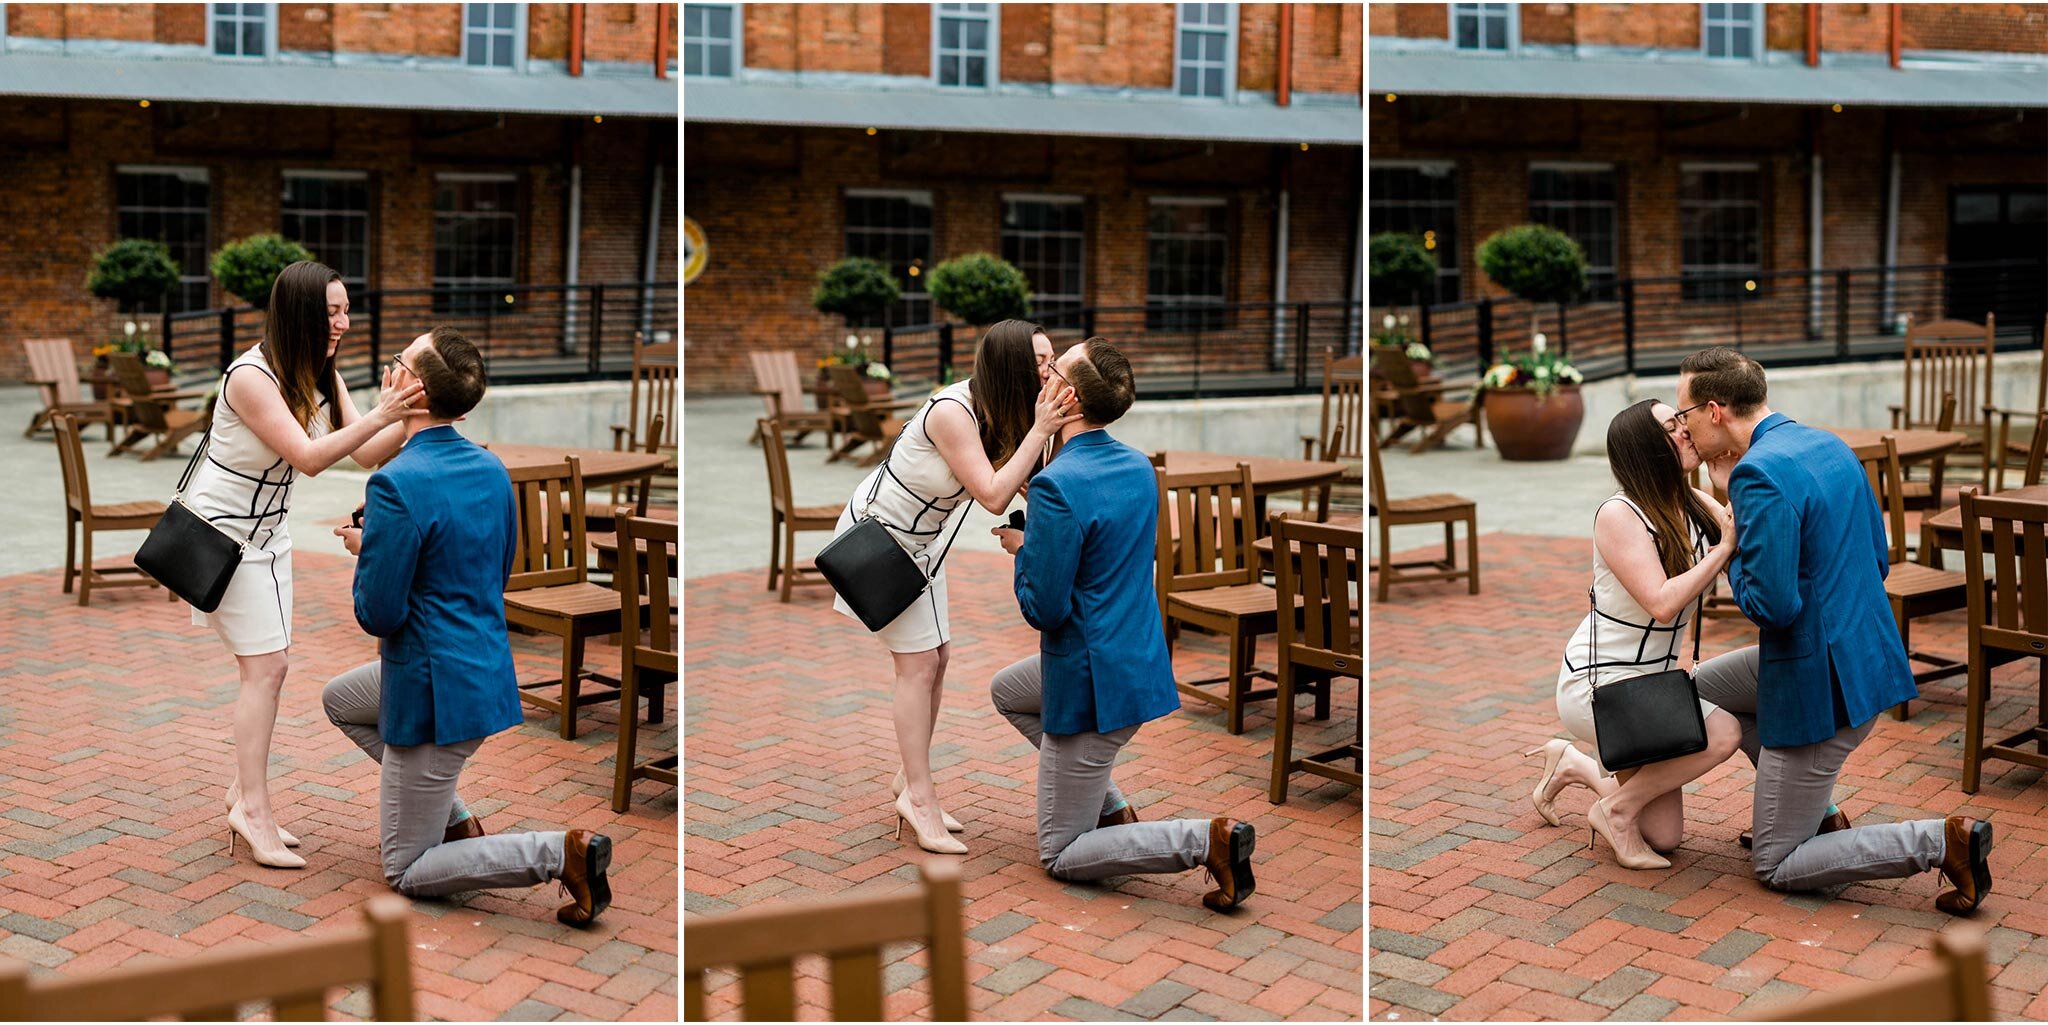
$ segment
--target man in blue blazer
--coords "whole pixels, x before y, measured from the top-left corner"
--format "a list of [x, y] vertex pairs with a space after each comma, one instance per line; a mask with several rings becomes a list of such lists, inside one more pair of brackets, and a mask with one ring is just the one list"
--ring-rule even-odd
[[1759, 644], [1704, 662], [1695, 676], [1702, 697], [1735, 715], [1744, 727], [1743, 748], [1756, 768], [1753, 807], [1753, 868], [1758, 879], [1775, 890], [1805, 890], [1869, 879], [1898, 878], [1938, 868], [1953, 886], [1935, 901], [1944, 912], [1973, 912], [1990, 888], [1991, 824], [1964, 816], [1855, 827], [1833, 818], [1833, 831], [1821, 832], [1838, 773], [1885, 709], [1918, 696], [1883, 585], [1890, 568], [1883, 520], [1859, 461], [1847, 445], [1830, 433], [1801, 425], [1767, 408], [1763, 368], [1734, 348], [1718, 347], [1690, 355], [1680, 367], [1678, 416], [1717, 485], [1726, 488], [1735, 518], [1737, 549], [1727, 571], [1733, 598], [1759, 630]]
[[409, 897], [439, 896], [475, 889], [532, 885], [560, 879], [574, 900], [556, 913], [564, 924], [587, 926], [609, 905], [610, 838], [584, 830], [487, 835], [454, 794], [462, 766], [491, 734], [519, 726], [523, 720], [504, 613], [503, 591], [513, 563], [518, 526], [514, 494], [503, 462], [457, 433], [452, 424], [476, 406], [485, 391], [485, 367], [475, 347], [453, 329], [439, 328], [420, 336], [393, 361], [392, 384], [422, 383], [431, 415], [408, 421], [406, 444], [369, 482], [361, 526], [336, 528], [349, 550], [359, 556], [353, 589], [356, 618], [365, 631], [382, 639], [380, 659], [333, 678], [322, 696], [329, 718], [381, 767], [381, 850], [387, 882]]
[[1053, 878], [1090, 881], [1131, 873], [1167, 873], [1205, 867], [1218, 884], [1202, 901], [1219, 912], [1237, 905], [1255, 890], [1250, 861], [1256, 838], [1252, 824], [1222, 818], [1139, 821], [1110, 777], [1118, 752], [1145, 722], [1174, 713], [1180, 706], [1155, 591], [1154, 554], [1159, 500], [1155, 472], [1146, 456], [1112, 438], [1104, 429], [1129, 409], [1136, 394], [1128, 359], [1102, 339], [1092, 338], [1064, 353], [1052, 367], [1074, 390], [1081, 417], [1061, 429], [1059, 454], [1029, 483], [1029, 522], [1023, 532], [999, 526], [995, 532], [1016, 560], [1013, 584], [1024, 619], [1041, 632], [1041, 653], [1001, 670], [990, 685], [995, 705], [1039, 751], [1038, 836], [1042, 864]]

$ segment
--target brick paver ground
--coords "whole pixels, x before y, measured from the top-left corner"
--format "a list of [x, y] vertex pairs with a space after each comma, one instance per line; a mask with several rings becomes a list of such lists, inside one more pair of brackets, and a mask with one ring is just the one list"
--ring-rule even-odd
[[[1750, 822], [1752, 771], [1740, 755], [1687, 789], [1688, 835], [1669, 870], [1638, 872], [1616, 866], [1605, 844], [1586, 852], [1588, 790], [1570, 787], [1558, 801], [1564, 827], [1547, 827], [1528, 800], [1541, 766], [1520, 753], [1564, 731], [1557, 721], [1553, 688], [1563, 645], [1583, 611], [1591, 561], [1587, 540], [1491, 534], [1481, 538], [1485, 593], [1468, 597], [1462, 583], [1397, 586], [1393, 601], [1372, 608], [1370, 1005], [1374, 1019], [1678, 1019], [1751, 1015], [1808, 992], [1837, 990], [1927, 962], [1934, 933], [1953, 928], [1989, 928], [1993, 1007], [2001, 1017], [2048, 1018], [2048, 828], [2043, 825], [2048, 793], [2039, 770], [1993, 761], [1976, 796], [1960, 791], [1961, 676], [1928, 684], [1906, 723], [1885, 716], [1844, 768], [1836, 800], [1859, 824], [1964, 813], [1995, 823], [1992, 895], [1968, 925], [1933, 908], [1940, 875], [1852, 885], [1835, 894], [1778, 894], [1756, 883], [1736, 836]], [[1994, 673], [1988, 732], [2010, 731], [2036, 713], [2032, 667], [2010, 666]], [[1915, 644], [1956, 655], [1963, 651], [1963, 613], [1914, 622]], [[1754, 629], [1736, 620], [1709, 622], [1703, 652], [1708, 656], [1754, 641]]]
[[[933, 767], [948, 809], [966, 825], [963, 870], [971, 1006], [981, 1020], [1263, 1019], [1356, 1020], [1363, 1016], [1362, 815], [1358, 789], [1299, 776], [1286, 805], [1267, 802], [1272, 704], [1254, 705], [1244, 735], [1228, 735], [1214, 707], [1194, 704], [1141, 728], [1116, 774], [1145, 818], [1232, 816], [1257, 827], [1257, 893], [1233, 915], [1210, 912], [1199, 901], [1210, 885], [1202, 872], [1071, 885], [1050, 879], [1038, 864], [1034, 827], [1035, 752], [989, 704], [987, 684], [996, 669], [1037, 650], [1037, 635], [1017, 616], [1007, 555], [957, 551], [948, 563], [954, 644]], [[766, 901], [795, 902], [908, 888], [927, 853], [894, 838], [888, 783], [898, 765], [890, 718], [888, 657], [857, 623], [831, 611], [828, 592], [809, 588], [785, 606], [764, 589], [764, 570], [693, 578], [686, 599], [685, 903], [690, 914], [717, 913]], [[905, 944], [886, 953], [887, 1017], [922, 1017], [930, 1005], [923, 949]], [[1356, 730], [1357, 691], [1340, 686], [1330, 722], [1313, 723], [1301, 704], [1299, 744], [1335, 745]], [[1190, 637], [1176, 655], [1183, 675], [1210, 675], [1224, 656], [1212, 639]], [[817, 965], [799, 962], [801, 1016], [824, 1017], [826, 993]], [[706, 1007], [716, 1017], [733, 1019], [739, 988], [730, 973], [711, 974]]]
[[[352, 558], [318, 553], [308, 543], [295, 553], [297, 633], [274, 747], [271, 788], [281, 822], [303, 839], [304, 870], [259, 867], [245, 851], [230, 859], [221, 798], [232, 771], [229, 725], [238, 684], [233, 664], [210, 630], [188, 625], [189, 609], [154, 590], [97, 592], [89, 609], [60, 593], [58, 570], [0, 578], [0, 759], [0, 954], [63, 974], [86, 973], [140, 959], [184, 957], [211, 948], [252, 941], [268, 943], [352, 925], [369, 897], [387, 892], [377, 848], [378, 771], [320, 712], [319, 691], [331, 675], [375, 657], [374, 641], [358, 631], [349, 601]], [[643, 781], [628, 814], [610, 810], [616, 711], [601, 705], [584, 711], [584, 730], [573, 743], [560, 740], [554, 720], [529, 711], [526, 725], [488, 740], [464, 773], [462, 793], [492, 832], [589, 827], [614, 837], [613, 906], [588, 933], [562, 926], [552, 916], [562, 900], [555, 887], [472, 893], [453, 900], [416, 902], [411, 924], [417, 1012], [438, 1020], [675, 1020], [677, 1007], [676, 792]], [[522, 679], [541, 679], [560, 662], [554, 642], [514, 636]], [[362, 992], [331, 992], [334, 1014], [359, 1017], [369, 1010]], [[666, 723], [642, 729], [643, 746], [674, 749], [673, 703]], [[617, 664], [616, 648], [596, 647], [590, 665]]]

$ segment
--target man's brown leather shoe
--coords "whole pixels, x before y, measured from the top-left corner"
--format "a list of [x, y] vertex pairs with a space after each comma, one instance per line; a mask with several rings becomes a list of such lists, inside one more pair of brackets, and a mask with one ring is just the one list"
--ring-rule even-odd
[[1955, 887], [1939, 894], [1936, 899], [1937, 907], [1946, 912], [1960, 915], [1975, 911], [1992, 887], [1987, 857], [1993, 844], [1991, 823], [1963, 816], [1949, 816], [1945, 822], [1945, 854], [1940, 866], [1942, 876]]
[[1140, 821], [1133, 807], [1126, 802], [1120, 807], [1116, 811], [1101, 815], [1098, 820], [1097, 829], [1118, 825], [1135, 823]]
[[581, 829], [568, 831], [565, 842], [565, 856], [560, 880], [573, 902], [558, 909], [557, 919], [565, 924], [581, 927], [590, 925], [610, 904], [611, 893], [606, 874], [611, 858], [613, 842], [606, 836]]
[[446, 829], [442, 843], [446, 844], [461, 840], [481, 837], [487, 835], [477, 816], [471, 814]]
[[1253, 893], [1255, 888], [1250, 860], [1255, 846], [1255, 832], [1251, 823], [1235, 822], [1226, 818], [1211, 819], [1208, 857], [1202, 863], [1219, 886], [1203, 896], [1203, 903], [1212, 910], [1224, 911], [1236, 906]]
[[[1851, 825], [1847, 815], [1837, 807], [1835, 811], [1824, 819], [1816, 834], [1823, 834], [1850, 829]], [[1746, 830], [1739, 835], [1739, 845], [1746, 849], [1752, 848], [1753, 843], [1752, 831]]]

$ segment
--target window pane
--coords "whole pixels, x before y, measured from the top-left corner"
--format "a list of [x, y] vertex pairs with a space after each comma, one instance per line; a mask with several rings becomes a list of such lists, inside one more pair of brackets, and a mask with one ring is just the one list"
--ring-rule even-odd
[[1720, 21], [1725, 19], [1728, 5], [1723, 3], [1707, 3], [1705, 7], [1705, 16], [1708, 21]]
[[1223, 82], [1223, 68], [1217, 67], [1204, 70], [1203, 89], [1202, 96], [1219, 97], [1224, 95]]
[[982, 57], [971, 57], [966, 60], [963, 84], [977, 87], [987, 85], [986, 68], [986, 59]]
[[726, 7], [714, 7], [707, 10], [707, 20], [708, 34], [715, 38], [728, 40], [732, 38], [732, 21], [733, 13], [731, 9]]
[[489, 26], [489, 14], [488, 9], [489, 5], [472, 3], [467, 5], [467, 26], [474, 28], [484, 28]]
[[1220, 62], [1224, 60], [1226, 40], [1225, 36], [1219, 33], [1211, 33], [1206, 35], [1204, 49], [1204, 59], [1211, 62]]
[[987, 22], [977, 20], [965, 23], [966, 37], [965, 47], [974, 50], [985, 50], [988, 44], [987, 35]]
[[260, 23], [244, 23], [242, 37], [242, 56], [265, 56], [264, 26]]
[[1198, 73], [1192, 66], [1183, 64], [1180, 70], [1178, 94], [1184, 96], [1195, 96], [1199, 87]]
[[515, 15], [516, 5], [508, 3], [492, 4], [494, 11], [496, 29], [512, 30], [515, 25]]
[[1485, 48], [1491, 50], [1505, 50], [1507, 46], [1506, 34], [1507, 23], [1505, 18], [1494, 18], [1490, 17], [1485, 20]]
[[235, 36], [232, 22], [218, 22], [215, 28], [214, 44], [213, 53], [218, 56], [233, 56], [235, 52]]
[[1997, 194], [1975, 193], [1963, 193], [1957, 195], [1955, 203], [1955, 223], [1963, 224], [1997, 223], [1999, 219], [1999, 198]]
[[727, 46], [707, 47], [709, 59], [709, 74], [720, 77], [729, 77], [732, 73], [731, 62], [732, 46]]
[[944, 49], [955, 49], [959, 47], [960, 31], [960, 23], [958, 19], [948, 18], [940, 18], [940, 46]]
[[2008, 221], [2015, 224], [2040, 223], [2048, 219], [2048, 193], [2014, 192], [2008, 195]]
[[947, 55], [941, 57], [939, 63], [939, 82], [943, 85], [960, 85], [959, 70], [959, 57]]
[[1457, 19], [1456, 34], [1456, 47], [1462, 49], [1477, 49], [1479, 45], [1479, 33], [1478, 18], [1462, 15]]
[[488, 57], [488, 46], [487, 37], [473, 33], [468, 36], [468, 50], [466, 62], [468, 66], [486, 66]]
[[694, 44], [686, 44], [683, 49], [684, 65], [684, 74], [689, 75], [700, 75], [705, 73], [704, 56], [704, 47]]
[[493, 39], [492, 66], [509, 68], [513, 65], [512, 50], [513, 40], [511, 36], [499, 35]]
[[693, 37], [702, 35], [704, 31], [704, 24], [705, 9], [697, 5], [685, 5], [683, 33], [685, 37]]

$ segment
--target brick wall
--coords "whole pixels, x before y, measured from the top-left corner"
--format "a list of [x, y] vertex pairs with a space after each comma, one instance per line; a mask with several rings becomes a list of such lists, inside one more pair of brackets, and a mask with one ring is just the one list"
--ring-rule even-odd
[[1295, 4], [1287, 6], [1295, 20], [1293, 88], [1300, 91], [1357, 95], [1362, 88], [1363, 48], [1363, 17], [1357, 4]]
[[411, 54], [452, 58], [461, 55], [461, 4], [432, 4], [344, 3], [335, 5], [332, 34], [336, 50], [342, 52]]
[[278, 9], [278, 43], [280, 50], [321, 52], [334, 50], [333, 20], [335, 4], [279, 4]]
[[[1770, 50], [1804, 50], [1808, 6], [1819, 7], [1823, 51], [1881, 53], [1889, 51], [1892, 7], [1901, 8], [1901, 48], [2035, 54], [2048, 53], [2048, 4], [1899, 4], [1765, 4], [1765, 37]], [[1700, 48], [1700, 10], [1697, 4], [1529, 3], [1520, 5], [1521, 38], [1526, 43], [1552, 45], [1584, 44], [1689, 50]], [[1447, 4], [1368, 4], [1371, 35], [1443, 40], [1449, 36]]]
[[2036, 54], [2048, 53], [2048, 4], [1915, 4], [1901, 5], [1901, 46], [1906, 49], [1979, 50]]
[[207, 9], [204, 4], [158, 4], [154, 6], [155, 23], [154, 40], [159, 43], [201, 45], [205, 42], [205, 13]]
[[[652, 64], [655, 50], [658, 5], [642, 3], [602, 3], [583, 6], [585, 60], [611, 62]], [[679, 35], [670, 41], [671, 56], [677, 52]], [[671, 33], [679, 31], [671, 20]]]
[[1052, 4], [1038, 3], [1010, 3], [1002, 6], [1000, 22], [1001, 41], [1000, 72], [1003, 81], [1046, 83], [1052, 81], [1051, 48], [1052, 20]]

